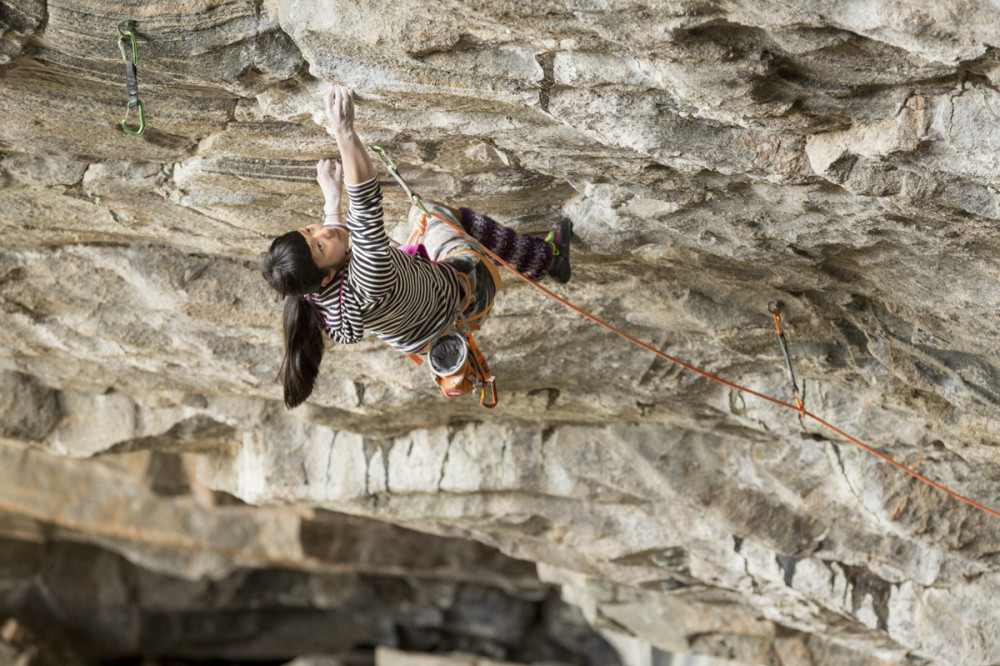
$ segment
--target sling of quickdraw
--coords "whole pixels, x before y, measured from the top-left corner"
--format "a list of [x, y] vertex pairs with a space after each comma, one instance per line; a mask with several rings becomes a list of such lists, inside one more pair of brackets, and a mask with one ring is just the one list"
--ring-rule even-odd
[[[464, 316], [460, 315], [453, 326], [464, 338], [468, 346], [469, 356], [468, 360], [477, 378], [477, 386], [480, 390], [480, 402], [484, 407], [492, 409], [498, 404], [498, 400], [495, 377], [491, 372], [487, 361], [476, 343], [472, 334], [472, 329], [479, 329], [477, 325], [469, 323]], [[381, 146], [372, 146], [382, 163], [422, 214], [406, 244], [415, 244], [424, 234], [428, 216], [433, 216], [457, 232], [465, 234], [466, 232], [434, 212], [429, 211], [418, 196], [411, 189], [399, 173], [396, 164]], [[465, 280], [470, 300], [472, 298], [470, 283], [467, 277], [462, 275]], [[416, 355], [409, 355], [418, 364], [423, 362]], [[492, 305], [491, 303], [477, 318], [483, 317]], [[495, 269], [489, 264], [488, 268], [495, 274]], [[487, 402], [487, 387], [491, 393]], [[464, 311], [464, 306], [459, 308], [459, 312]]]

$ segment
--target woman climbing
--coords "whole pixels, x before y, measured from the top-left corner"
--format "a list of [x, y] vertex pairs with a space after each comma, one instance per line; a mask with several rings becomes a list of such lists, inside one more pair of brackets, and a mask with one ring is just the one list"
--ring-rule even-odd
[[[324, 96], [326, 116], [340, 151], [340, 160], [323, 159], [317, 163], [317, 180], [326, 199], [321, 224], [311, 224], [278, 237], [272, 243], [263, 264], [263, 275], [273, 289], [285, 297], [283, 320], [285, 354], [279, 375], [284, 387], [284, 403], [290, 410], [305, 401], [313, 390], [324, 350], [323, 331], [339, 343], [358, 343], [367, 330], [401, 352], [423, 355], [430, 344], [461, 317], [482, 320], [500, 283], [494, 269], [482, 257], [485, 246], [535, 282], [547, 275], [562, 283], [570, 278], [569, 248], [570, 224], [564, 220], [554, 224], [545, 240], [517, 233], [468, 208], [455, 209], [438, 204], [427, 204], [428, 211], [447, 219], [467, 233], [461, 234], [430, 215], [421, 246], [397, 248], [384, 229], [381, 191], [372, 162], [354, 129], [354, 108], [351, 89], [334, 84]], [[342, 182], [346, 184], [350, 202], [345, 224], [341, 220]], [[422, 215], [414, 206], [410, 213], [411, 225]]]

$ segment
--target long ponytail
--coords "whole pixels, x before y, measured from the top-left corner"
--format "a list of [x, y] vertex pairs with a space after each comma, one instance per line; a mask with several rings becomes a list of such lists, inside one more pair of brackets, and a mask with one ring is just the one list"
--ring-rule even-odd
[[322, 324], [315, 309], [303, 296], [320, 289], [326, 273], [316, 266], [305, 238], [296, 230], [274, 239], [264, 260], [262, 271], [265, 278], [273, 289], [285, 297], [283, 312], [283, 332], [285, 352], [278, 377], [283, 385], [285, 406], [289, 409], [296, 407], [306, 400], [314, 389], [324, 351]]
[[283, 311], [283, 325], [285, 352], [279, 375], [283, 385], [285, 406], [289, 409], [295, 408], [307, 399], [314, 389], [324, 351], [323, 336], [312, 305], [301, 297], [292, 296], [285, 299]]

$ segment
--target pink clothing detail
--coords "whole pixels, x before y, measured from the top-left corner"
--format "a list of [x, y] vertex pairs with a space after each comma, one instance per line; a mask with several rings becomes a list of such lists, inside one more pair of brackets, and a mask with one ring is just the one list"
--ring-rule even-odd
[[421, 243], [416, 245], [407, 245], [398, 247], [399, 251], [412, 256], [414, 255], [418, 255], [432, 263], [436, 263], [430, 257], [424, 244]]

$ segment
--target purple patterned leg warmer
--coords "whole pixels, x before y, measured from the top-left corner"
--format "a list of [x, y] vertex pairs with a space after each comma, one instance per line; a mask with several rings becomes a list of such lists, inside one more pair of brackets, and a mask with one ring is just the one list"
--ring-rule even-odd
[[463, 207], [461, 211], [461, 223], [466, 232], [485, 247], [510, 264], [532, 281], [540, 280], [552, 263], [553, 256], [551, 246], [542, 239], [525, 234], [520, 234], [473, 210]]

